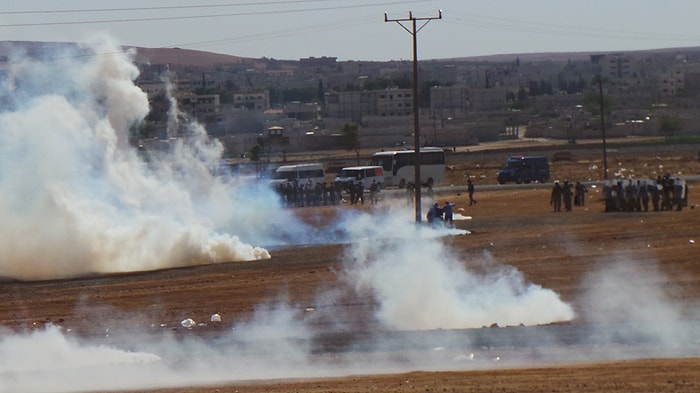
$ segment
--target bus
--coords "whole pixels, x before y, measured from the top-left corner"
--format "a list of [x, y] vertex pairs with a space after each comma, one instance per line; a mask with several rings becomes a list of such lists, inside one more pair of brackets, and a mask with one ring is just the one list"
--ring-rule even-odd
[[[382, 166], [384, 169], [384, 186], [397, 186], [402, 189], [408, 184], [414, 184], [414, 174], [415, 150], [401, 150], [399, 151], [385, 151], [377, 152], [372, 155], [370, 165], [377, 166]], [[435, 183], [441, 182], [444, 178], [445, 168], [445, 153], [441, 148], [431, 147], [420, 148], [420, 180], [422, 184], [432, 187]]]
[[275, 186], [284, 183], [295, 183], [302, 186], [309, 184], [314, 186], [318, 183], [322, 183], [325, 181], [325, 177], [323, 164], [317, 163], [312, 163], [310, 164], [301, 164], [280, 166], [275, 171], [270, 182]]

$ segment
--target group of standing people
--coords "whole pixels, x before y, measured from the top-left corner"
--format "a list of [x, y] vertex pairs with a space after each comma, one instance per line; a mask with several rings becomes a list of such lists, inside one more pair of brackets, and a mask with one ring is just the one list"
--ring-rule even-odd
[[[659, 176], [655, 179], [643, 180], [627, 179], [610, 182], [603, 186], [603, 197], [605, 204], [605, 212], [641, 212], [671, 210], [680, 210], [687, 205], [688, 195], [688, 188], [683, 180], [666, 174], [665, 176]], [[562, 205], [565, 211], [572, 211], [572, 205], [585, 206], [585, 195], [588, 191], [583, 183], [577, 182], [575, 186], [566, 180], [562, 183], [555, 181], [550, 195], [550, 204], [555, 212], [562, 212]]]
[[673, 178], [669, 173], [664, 176], [659, 176], [654, 180], [638, 180], [630, 179], [622, 180], [603, 186], [603, 194], [605, 201], [605, 212], [646, 212], [650, 210], [657, 211], [681, 210], [687, 205], [688, 195], [688, 188], [683, 180], [679, 178]]
[[[276, 190], [284, 207], [304, 207], [334, 205], [340, 204], [344, 201], [343, 192], [347, 193], [347, 200], [352, 204], [364, 204], [365, 198], [365, 188], [362, 182], [346, 184], [339, 182], [321, 182], [314, 184], [310, 182], [304, 183], [295, 182], [282, 183], [278, 185]], [[378, 203], [381, 186], [374, 180], [369, 189], [369, 195], [370, 203], [374, 204]]]
[[332, 205], [336, 205], [342, 202], [342, 195], [343, 187], [337, 182], [326, 183], [326, 182], [314, 184], [310, 182], [306, 183], [300, 183], [295, 181], [282, 183], [277, 186], [277, 192], [280, 197], [282, 205], [287, 208]]
[[565, 211], [571, 211], [573, 205], [580, 206], [585, 206], [585, 195], [588, 191], [588, 190], [584, 183], [578, 182], [574, 185], [566, 179], [563, 183], [555, 181], [551, 192], [550, 205], [553, 206], [554, 212], [562, 212], [562, 204]]
[[437, 202], [432, 205], [428, 212], [426, 217], [428, 224], [434, 226], [440, 223], [450, 228], [454, 227], [454, 214], [453, 209], [454, 205], [447, 201], [442, 208], [441, 208]]

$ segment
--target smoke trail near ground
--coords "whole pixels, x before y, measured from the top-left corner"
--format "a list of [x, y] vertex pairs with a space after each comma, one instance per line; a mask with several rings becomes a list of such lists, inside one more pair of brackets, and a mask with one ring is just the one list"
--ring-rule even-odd
[[688, 314], [683, 303], [672, 300], [671, 294], [677, 289], [663, 286], [669, 281], [659, 269], [657, 262], [652, 258], [632, 261], [622, 255], [614, 255], [600, 263], [601, 268], [585, 277], [585, 287], [589, 289], [583, 294], [581, 301], [585, 319], [596, 324], [594, 334], [628, 342], [649, 341], [663, 344], [663, 349], [675, 352], [697, 339], [697, 334], [684, 319]]
[[488, 326], [494, 324], [505, 326], [544, 324], [572, 320], [575, 315], [572, 308], [561, 300], [555, 292], [527, 282], [521, 273], [514, 268], [497, 264], [485, 256], [479, 272], [467, 269], [464, 263], [439, 237], [454, 230], [445, 228], [421, 228], [403, 221], [408, 214], [395, 214], [389, 217], [380, 217], [381, 225], [377, 226], [374, 220], [356, 220], [345, 225], [352, 233], [365, 235], [365, 240], [351, 245], [346, 252], [344, 258], [349, 280], [358, 292], [373, 293], [381, 306], [377, 317], [390, 328], [403, 330], [469, 328]]
[[176, 143], [171, 153], [147, 167], [129, 145], [129, 135], [149, 111], [147, 95], [133, 84], [138, 72], [127, 54], [105, 38], [88, 47], [65, 49], [59, 53], [45, 53], [43, 58], [14, 55], [1, 90], [4, 105], [0, 117], [0, 213], [4, 217], [0, 226], [0, 276], [24, 279], [45, 279], [93, 273], [136, 271], [214, 262], [269, 258], [268, 251], [250, 245], [228, 231], [235, 225], [246, 226], [250, 221], [231, 223], [238, 216], [231, 212], [237, 198], [243, 198], [232, 185], [213, 175], [211, 170], [220, 160], [221, 146], [207, 139], [202, 129], [192, 126], [189, 140]]
[[[147, 167], [128, 144], [129, 132], [149, 111], [145, 94], [132, 84], [137, 72], [127, 55], [104, 39], [93, 47], [79, 49], [44, 62], [18, 56], [1, 91], [8, 104], [0, 115], [0, 256], [0, 275], [24, 279], [43, 279], [104, 272], [136, 271], [223, 261], [269, 258], [268, 251], [250, 244], [277, 244], [313, 242], [312, 231], [282, 208], [269, 188], [214, 174], [222, 149], [197, 123], [179, 124], [187, 138], [172, 141], [168, 154], [156, 155]], [[384, 213], [348, 212], [326, 231], [348, 244], [340, 259], [342, 284], [376, 303], [376, 321], [384, 337], [347, 336], [340, 347], [356, 349], [343, 354], [324, 347], [326, 333], [312, 323], [319, 320], [343, 323], [337, 315], [322, 315], [324, 307], [311, 307], [308, 312], [291, 305], [284, 296], [261, 307], [250, 320], [230, 322], [230, 329], [215, 340], [173, 337], [169, 327], [139, 326], [139, 316], [132, 318], [142, 337], [131, 331], [121, 337], [79, 339], [57, 325], [25, 334], [2, 334], [0, 344], [0, 391], [74, 391], [179, 386], [248, 379], [318, 377], [428, 369], [494, 368], [493, 355], [527, 365], [530, 347], [543, 346], [537, 354], [542, 361], [580, 359], [565, 349], [549, 356], [550, 347], [562, 345], [552, 332], [523, 327], [572, 320], [575, 312], [552, 291], [528, 282], [520, 272], [485, 255], [478, 261], [464, 261], [444, 238], [468, 233], [454, 228], [418, 226], [411, 222], [412, 212], [396, 208]], [[648, 277], [635, 270], [621, 269], [591, 275], [592, 292], [581, 308], [586, 318], [600, 324], [602, 330], [566, 343], [574, 345], [607, 335], [611, 315], [644, 323], [638, 334], [647, 342], [657, 337], [662, 345], [680, 345], [692, 339], [685, 329], [672, 330], [674, 341], [639, 309], [632, 309], [633, 300], [647, 296], [645, 304], [672, 322], [681, 318], [662, 291], [634, 292], [632, 287], [620, 292], [610, 277], [623, 277], [643, 289]], [[325, 289], [317, 294], [318, 304], [330, 304], [341, 294]], [[112, 318], [127, 318], [107, 311], [100, 323], [108, 327]], [[576, 328], [563, 325], [561, 336], [571, 338]], [[517, 327], [506, 329], [465, 329], [493, 325]], [[616, 340], [604, 337], [602, 346]]]
[[[443, 248], [443, 242], [435, 235], [448, 231], [443, 228], [419, 228], [409, 224], [411, 213], [402, 216], [374, 217], [403, 223], [402, 229], [380, 239], [385, 248], [371, 244], [376, 232], [360, 230], [369, 237], [352, 244], [341, 258], [349, 282], [357, 280], [356, 290], [374, 293], [381, 305], [377, 317], [384, 327], [378, 332], [341, 332], [340, 350], [333, 348], [339, 344], [312, 324], [325, 307], [302, 310], [283, 295], [260, 306], [249, 320], [229, 321], [231, 329], [211, 340], [197, 338], [196, 329], [207, 329], [206, 324], [192, 327], [192, 337], [171, 337], [169, 328], [142, 327], [143, 337], [133, 330], [124, 336], [115, 331], [106, 339], [79, 339], [55, 325], [23, 335], [4, 334], [0, 340], [0, 359], [13, 359], [0, 362], [0, 391], [46, 392], [111, 390], [218, 384], [233, 381], [297, 378], [319, 378], [362, 374], [406, 372], [416, 370], [468, 370], [536, 366], [543, 364], [671, 356], [698, 356], [696, 326], [684, 323], [678, 308], [659, 285], [665, 281], [657, 270], [633, 265], [628, 260], [603, 266], [589, 276], [587, 293], [581, 306], [586, 323], [491, 329], [462, 329], [496, 321], [499, 325], [541, 323], [573, 317], [571, 310], [550, 291], [528, 283], [515, 271], [484, 256], [483, 274], [475, 274], [461, 264], [458, 256]], [[317, 294], [318, 305], [334, 301], [335, 293], [327, 289]], [[110, 311], [105, 309], [104, 325], [109, 327]], [[361, 222], [368, 216], [353, 217]], [[640, 299], [648, 308], [637, 306]]]

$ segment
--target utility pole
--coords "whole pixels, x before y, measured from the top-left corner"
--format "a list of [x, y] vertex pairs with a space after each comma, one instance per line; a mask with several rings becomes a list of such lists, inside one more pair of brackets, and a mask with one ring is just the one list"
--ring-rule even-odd
[[[421, 223], [421, 198], [420, 167], [421, 163], [420, 150], [420, 140], [418, 86], [417, 33], [432, 20], [437, 19], [442, 19], [442, 11], [440, 10], [437, 17], [426, 17], [418, 18], [413, 16], [412, 12], [409, 12], [408, 18], [389, 19], [387, 13], [383, 14], [385, 22], [395, 22], [405, 30], [412, 36], [413, 59], [413, 100], [414, 134], [414, 150], [415, 148], [414, 162], [415, 220], [417, 223]], [[411, 28], [406, 27], [402, 22], [411, 22]], [[417, 27], [417, 21], [423, 22], [421, 26]]]

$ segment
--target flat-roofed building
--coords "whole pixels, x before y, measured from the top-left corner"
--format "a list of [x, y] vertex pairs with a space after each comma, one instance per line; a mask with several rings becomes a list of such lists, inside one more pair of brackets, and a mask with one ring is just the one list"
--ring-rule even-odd
[[270, 99], [268, 90], [263, 90], [265, 91], [242, 93], [237, 93], [233, 95], [233, 107], [237, 109], [244, 109], [260, 111], [264, 111], [270, 109]]

